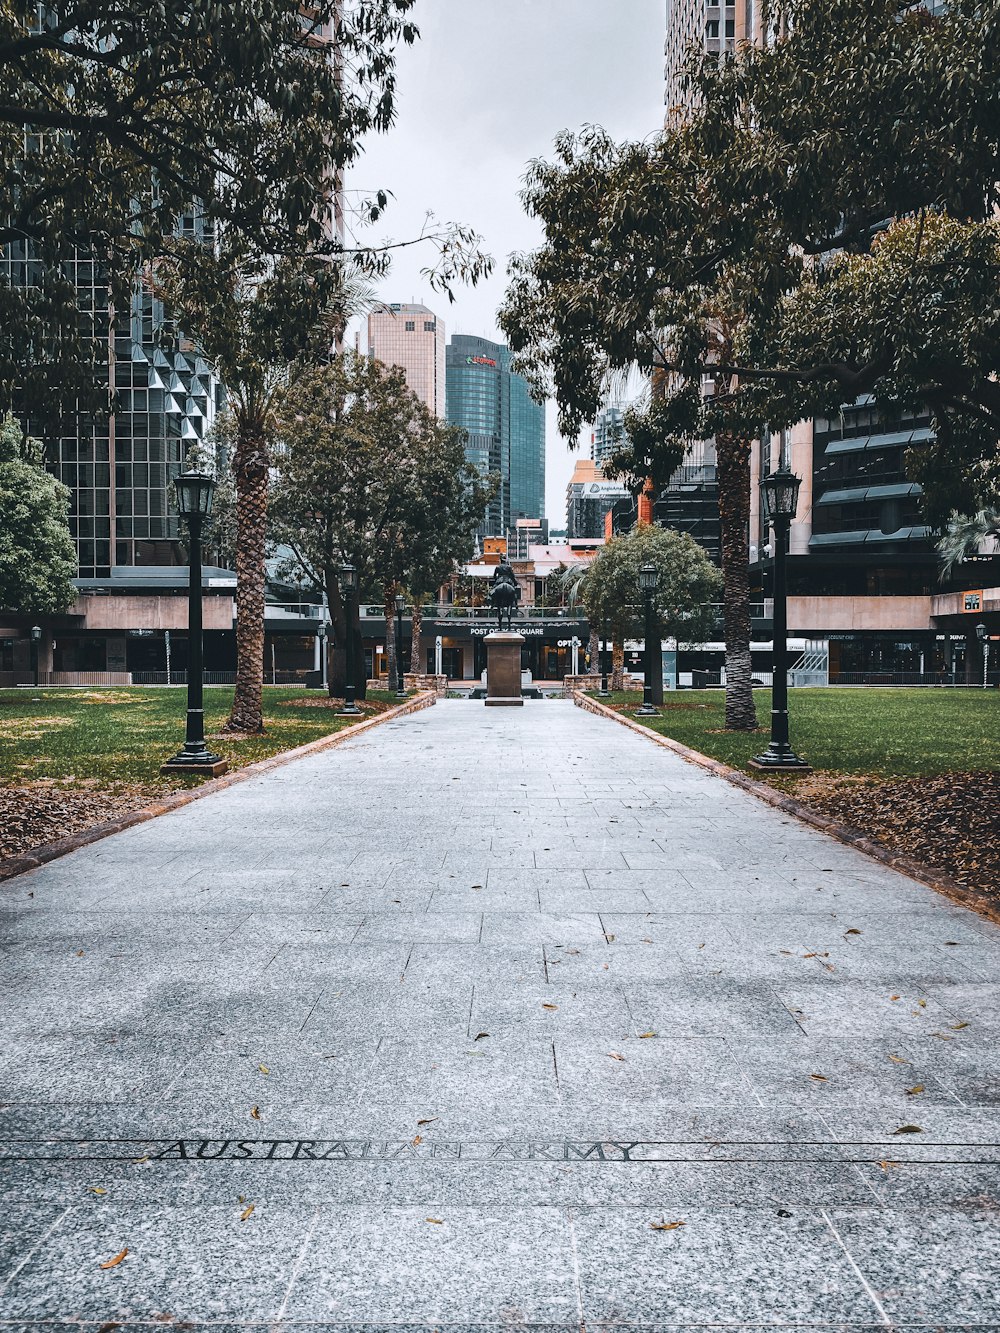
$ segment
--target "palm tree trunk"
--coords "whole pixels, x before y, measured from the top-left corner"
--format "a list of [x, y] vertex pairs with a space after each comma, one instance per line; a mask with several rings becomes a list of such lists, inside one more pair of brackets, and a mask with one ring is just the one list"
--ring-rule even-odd
[[396, 583], [385, 583], [383, 590], [383, 594], [386, 631], [387, 690], [395, 691], [396, 683], [395, 601]]
[[749, 556], [750, 476], [751, 443], [749, 439], [732, 435], [721, 435], [716, 438], [724, 600], [726, 686], [725, 721], [726, 730], [751, 731], [757, 728], [757, 716], [752, 687], [750, 594], [748, 570]]
[[422, 598], [414, 598], [412, 607], [411, 632], [411, 642], [409, 672], [417, 674], [423, 674], [423, 667], [421, 657], [422, 649], [421, 640], [422, 618]]
[[590, 628], [588, 645], [589, 663], [589, 674], [592, 676], [599, 676], [601, 671], [600, 658], [600, 637], [599, 630], [594, 627]]
[[610, 687], [612, 691], [621, 691], [624, 687], [624, 644], [616, 637], [612, 645], [612, 672]]
[[233, 470], [236, 488], [236, 510], [237, 530], [235, 563], [237, 578], [236, 607], [236, 644], [237, 656], [235, 693], [230, 716], [222, 731], [263, 734], [262, 693], [265, 638], [265, 556], [269, 468], [268, 452], [260, 422], [241, 421], [234, 455]]

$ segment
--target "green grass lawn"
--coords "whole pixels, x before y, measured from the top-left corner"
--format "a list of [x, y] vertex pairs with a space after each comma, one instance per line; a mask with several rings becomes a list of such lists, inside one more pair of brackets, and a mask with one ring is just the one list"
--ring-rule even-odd
[[[817, 770], [884, 776], [913, 776], [1000, 768], [1000, 692], [978, 690], [843, 688], [789, 690], [791, 746]], [[668, 696], [659, 718], [637, 719], [664, 735], [737, 768], [745, 768], [748, 760], [767, 747], [767, 734], [724, 733], [724, 693], [720, 691], [679, 692]], [[770, 691], [754, 690], [760, 725], [766, 732], [770, 726]], [[617, 708], [633, 712], [642, 698], [634, 693], [616, 693], [610, 702]]]
[[[185, 729], [186, 688], [119, 688], [104, 690], [48, 689], [0, 690], [0, 784], [13, 785], [47, 779], [80, 786], [152, 783], [174, 787], [197, 785], [200, 779], [181, 775], [160, 776], [159, 765], [182, 747]], [[232, 770], [319, 738], [353, 724], [349, 720], [337, 717], [333, 708], [315, 706], [325, 695], [295, 687], [266, 688], [264, 693], [266, 735], [244, 738], [222, 737], [209, 742], [209, 748], [228, 759]], [[227, 719], [233, 691], [227, 687], [205, 689], [206, 732], [211, 737]], [[369, 693], [369, 701], [381, 707], [397, 702], [386, 694]]]

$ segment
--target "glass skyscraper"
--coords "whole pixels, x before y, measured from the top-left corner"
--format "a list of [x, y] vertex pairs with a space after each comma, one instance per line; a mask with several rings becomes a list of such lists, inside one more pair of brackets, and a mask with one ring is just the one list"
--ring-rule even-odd
[[487, 512], [483, 533], [489, 536], [505, 536], [520, 518], [543, 518], [545, 514], [545, 424], [543, 407], [532, 399], [525, 379], [510, 370], [511, 353], [505, 345], [469, 335], [454, 335], [446, 347], [446, 418], [449, 423], [463, 428], [467, 433], [466, 457], [483, 473], [499, 473], [502, 488]]

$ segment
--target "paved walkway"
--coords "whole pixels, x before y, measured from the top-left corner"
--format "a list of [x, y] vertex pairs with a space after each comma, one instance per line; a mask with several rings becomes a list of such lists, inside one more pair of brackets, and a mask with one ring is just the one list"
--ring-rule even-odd
[[0, 887], [3, 918], [0, 1085], [0, 1329], [150, 1327], [332, 1329], [648, 1330], [695, 1324], [1000, 1326], [1000, 1164], [996, 1038], [1000, 1024], [1000, 929], [619, 728], [560, 701], [537, 701], [516, 712], [451, 700], [118, 835]]

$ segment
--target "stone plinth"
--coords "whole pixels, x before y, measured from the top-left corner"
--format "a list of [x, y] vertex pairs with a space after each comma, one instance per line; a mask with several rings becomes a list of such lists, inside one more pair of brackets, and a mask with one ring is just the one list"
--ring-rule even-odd
[[485, 642], [487, 650], [487, 689], [486, 706], [524, 706], [521, 691], [521, 652], [524, 642], [523, 635], [512, 633], [494, 632], [486, 637]]

